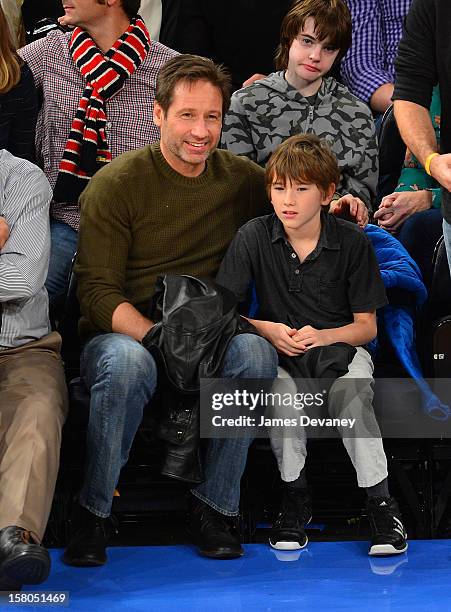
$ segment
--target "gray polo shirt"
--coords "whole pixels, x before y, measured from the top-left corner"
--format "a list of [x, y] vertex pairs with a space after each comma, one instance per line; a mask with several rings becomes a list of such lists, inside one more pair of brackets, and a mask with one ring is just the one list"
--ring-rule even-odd
[[51, 332], [48, 317], [48, 298], [44, 284], [47, 274], [50, 250], [49, 206], [52, 194], [50, 186], [42, 171], [28, 161], [14, 157], [7, 150], [0, 150], [0, 215], [7, 221], [11, 235], [0, 252], [0, 298], [1, 312], [0, 350], [19, 346], [38, 339]]

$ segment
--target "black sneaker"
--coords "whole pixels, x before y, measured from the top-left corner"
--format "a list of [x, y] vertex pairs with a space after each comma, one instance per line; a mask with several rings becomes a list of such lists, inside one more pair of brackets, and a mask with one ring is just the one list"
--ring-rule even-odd
[[241, 557], [244, 553], [238, 534], [233, 525], [233, 517], [228, 517], [216, 511], [210, 506], [191, 494], [190, 496], [189, 503], [190, 508], [188, 529], [198, 548], [199, 553], [203, 556], [216, 559], [231, 559]]
[[305, 489], [296, 489], [284, 487], [282, 501], [278, 517], [274, 523], [270, 533], [269, 542], [272, 548], [279, 550], [297, 550], [302, 549], [308, 544], [308, 540], [305, 530], [305, 526], [310, 522], [312, 515], [310, 497]]
[[372, 534], [371, 545], [369, 552], [369, 556], [379, 556], [401, 554], [405, 552], [408, 548], [407, 539], [407, 534], [403, 525], [399, 508], [397, 502], [391, 497], [370, 497], [367, 502], [367, 513], [370, 524]]

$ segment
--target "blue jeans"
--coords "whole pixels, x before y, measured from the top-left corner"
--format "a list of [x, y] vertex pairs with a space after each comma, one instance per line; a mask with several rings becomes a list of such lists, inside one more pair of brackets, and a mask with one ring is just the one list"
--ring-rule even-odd
[[444, 240], [446, 248], [447, 255], [450, 271], [450, 275], [451, 273], [451, 224], [450, 224], [445, 220], [443, 220], [443, 230]]
[[49, 297], [49, 307], [52, 314], [63, 307], [67, 288], [71, 264], [77, 248], [78, 233], [65, 223], [59, 221], [51, 220], [51, 250], [48, 274], [45, 284]]
[[[80, 504], [101, 517], [109, 516], [114, 492], [122, 467], [127, 461], [132, 443], [143, 416], [143, 411], [151, 399], [156, 387], [158, 373], [154, 359], [142, 345], [128, 336], [114, 333], [96, 335], [86, 344], [81, 357], [81, 373], [91, 394], [90, 411], [87, 440], [85, 476], [79, 497]], [[248, 448], [252, 439], [232, 439], [210, 440], [205, 459], [205, 482], [193, 489], [193, 493], [219, 511], [227, 515], [238, 514], [240, 491], [240, 480], [245, 467]], [[251, 334], [242, 334], [233, 338], [226, 353], [220, 375], [225, 378], [259, 378], [274, 379], [277, 375], [277, 352], [264, 338]]]

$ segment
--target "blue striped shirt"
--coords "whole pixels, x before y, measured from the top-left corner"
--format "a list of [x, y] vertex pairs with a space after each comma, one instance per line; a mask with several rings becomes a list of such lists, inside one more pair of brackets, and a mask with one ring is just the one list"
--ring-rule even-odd
[[2, 312], [2, 322], [0, 334], [0, 350], [19, 346], [38, 339], [50, 332], [48, 316], [48, 298], [44, 284], [47, 274], [50, 250], [49, 206], [52, 194], [50, 186], [42, 171], [30, 162], [15, 157], [5, 150], [0, 150], [0, 215], [6, 220], [11, 234], [0, 252], [0, 301]]
[[341, 74], [343, 81], [354, 95], [368, 103], [373, 93], [381, 86], [387, 83], [394, 83], [394, 61], [396, 57], [398, 45], [401, 38], [403, 24], [412, 0], [346, 0], [352, 16], [352, 43], [351, 47], [341, 63]]

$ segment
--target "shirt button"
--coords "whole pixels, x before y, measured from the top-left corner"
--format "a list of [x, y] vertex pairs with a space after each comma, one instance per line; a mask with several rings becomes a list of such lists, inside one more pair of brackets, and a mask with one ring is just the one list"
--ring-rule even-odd
[[108, 121], [106, 124], [106, 126], [109, 130], [112, 126], [112, 122]]
[[296, 253], [293, 252], [291, 255], [292, 258], [296, 258], [297, 257]]
[[299, 269], [296, 269], [295, 272], [296, 275], [299, 275], [300, 273]]

